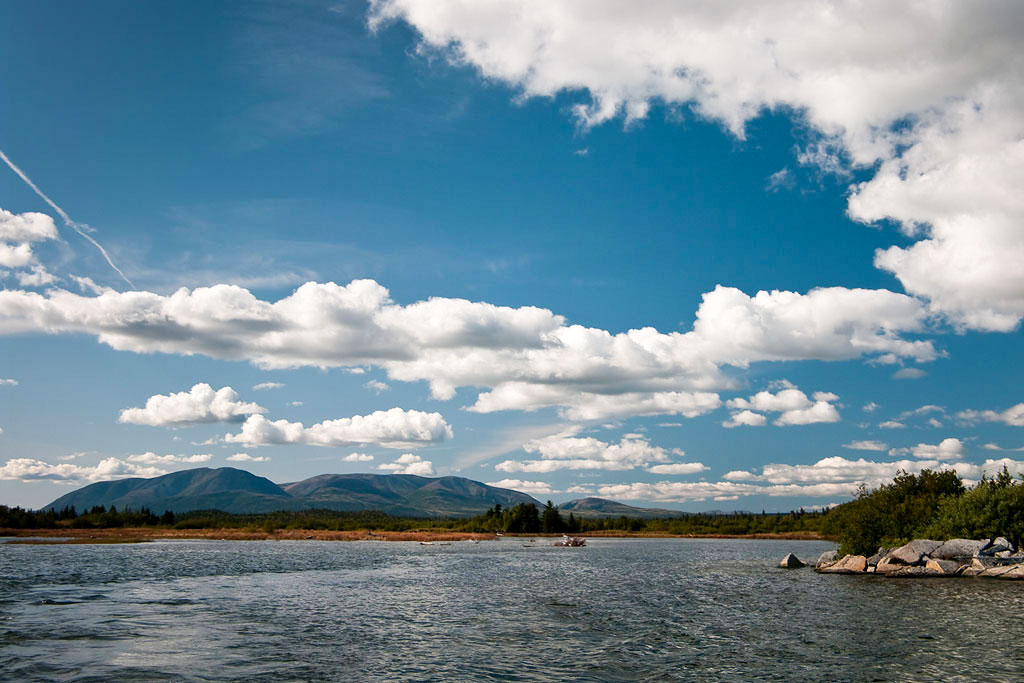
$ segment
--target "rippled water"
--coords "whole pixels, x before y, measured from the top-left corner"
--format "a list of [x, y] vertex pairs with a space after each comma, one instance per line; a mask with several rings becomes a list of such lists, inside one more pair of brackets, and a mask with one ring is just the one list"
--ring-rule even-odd
[[961, 579], [901, 581], [777, 569], [773, 566], [788, 550], [810, 560], [832, 544], [785, 541], [597, 539], [584, 548], [523, 547], [520, 538], [492, 542], [426, 546], [410, 543], [168, 541], [145, 544], [48, 546], [0, 544], [0, 677], [4, 680], [193, 680], [197, 681], [446, 680], [1007, 680], [1024, 680], [1021, 616], [1024, 612], [1024, 583]]

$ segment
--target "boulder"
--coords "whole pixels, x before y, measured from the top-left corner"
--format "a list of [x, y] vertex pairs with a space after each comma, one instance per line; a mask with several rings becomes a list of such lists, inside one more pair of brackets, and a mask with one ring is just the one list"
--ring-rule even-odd
[[882, 547], [880, 547], [877, 552], [873, 555], [867, 558], [867, 563], [869, 567], [874, 567], [888, 554], [891, 549]]
[[923, 558], [942, 545], [942, 542], [925, 539], [916, 539], [893, 551], [889, 555], [890, 562], [901, 563], [907, 565], [914, 565], [923, 564]]
[[997, 577], [1001, 579], [1012, 580], [1024, 580], [1024, 565], [1014, 565], [1006, 572]]
[[1012, 555], [1014, 548], [1012, 543], [1004, 537], [998, 537], [977, 553], [980, 556], [993, 556], [1000, 552], [1009, 550]]
[[958, 573], [961, 566], [959, 562], [953, 560], [937, 559], [928, 559], [924, 565], [927, 570], [934, 571], [941, 574], [948, 575], [954, 575]]
[[860, 573], [865, 573], [867, 566], [867, 557], [859, 555], [846, 555], [836, 563], [818, 570], [823, 573], [841, 573], [845, 574]]
[[782, 560], [779, 565], [779, 567], [788, 569], [805, 567], [807, 565], [793, 554], [789, 552]]
[[1016, 566], [995, 566], [984, 570], [976, 575], [985, 578], [1001, 578], [1006, 574], [1017, 571], [1019, 568]]
[[925, 566], [909, 566], [903, 565], [898, 571], [892, 572], [887, 575], [892, 578], [927, 578], [931, 577], [942, 576], [942, 573], [928, 568]]
[[974, 540], [957, 538], [945, 542], [938, 548], [929, 553], [931, 558], [943, 560], [968, 560], [973, 557], [988, 544], [988, 540]]
[[887, 556], [881, 559], [876, 566], [876, 572], [882, 574], [890, 574], [905, 568], [906, 565], [901, 564], [889, 561], [891, 559]]
[[994, 567], [1001, 566], [1003, 565], [993, 558], [987, 557], [976, 557], [972, 559], [970, 567], [979, 571], [983, 571]]
[[837, 562], [839, 558], [838, 552], [836, 549], [831, 551], [827, 551], [821, 554], [815, 563], [815, 568], [818, 569], [829, 566]]

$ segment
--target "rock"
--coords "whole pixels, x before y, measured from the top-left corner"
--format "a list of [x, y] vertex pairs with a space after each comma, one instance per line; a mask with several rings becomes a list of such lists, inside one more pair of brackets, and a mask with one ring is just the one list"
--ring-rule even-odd
[[923, 564], [923, 558], [944, 544], [942, 542], [925, 539], [916, 539], [893, 551], [889, 555], [890, 561], [907, 565], [914, 565]]
[[1009, 550], [1002, 550], [1004, 551], [999, 551], [994, 554], [994, 557], [1003, 558], [1009, 558], [1014, 554]]
[[971, 567], [980, 571], [983, 571], [993, 567], [1002, 566], [1002, 564], [998, 562], [993, 558], [987, 557], [977, 557], [972, 559], [970, 566]]
[[880, 547], [877, 552], [873, 555], [867, 558], [867, 563], [869, 567], [874, 567], [888, 554], [891, 549], [882, 547]]
[[789, 552], [782, 560], [779, 565], [779, 567], [788, 569], [805, 567], [807, 565], [793, 554]]
[[958, 538], [947, 541], [938, 548], [929, 553], [930, 557], [943, 560], [966, 560], [973, 557], [988, 544], [988, 540], [975, 540]]
[[944, 575], [939, 572], [930, 569], [925, 566], [908, 566], [904, 565], [897, 571], [889, 573], [888, 576], [892, 578], [926, 578], [940, 576]]
[[823, 573], [841, 573], [845, 574], [860, 573], [865, 573], [867, 566], [867, 558], [860, 555], [847, 555], [836, 563], [818, 570]]
[[837, 562], [839, 558], [838, 552], [836, 549], [831, 551], [827, 551], [821, 554], [815, 563], [815, 568], [818, 569], [829, 566]]
[[925, 568], [931, 571], [946, 575], [954, 575], [958, 573], [961, 566], [959, 562], [953, 560], [937, 559], [932, 559], [926, 560]]
[[978, 568], [973, 565], [966, 565], [960, 573], [960, 576], [968, 577], [972, 577], [976, 576], [981, 573], [983, 569]]
[[988, 545], [978, 552], [978, 556], [992, 556], [1000, 552], [1009, 550], [1012, 555], [1014, 548], [1012, 543], [1004, 537], [999, 537], [995, 539]]
[[1014, 565], [1006, 572], [997, 577], [1001, 579], [1012, 580], [1024, 580], [1024, 565]]
[[983, 578], [1000, 578], [1005, 574], [1016, 571], [1020, 568], [1016, 566], [995, 566], [984, 570], [976, 575]]
[[905, 565], [897, 563], [891, 562], [889, 557], [885, 556], [879, 561], [876, 567], [876, 572], [882, 574], [890, 574], [905, 568]]

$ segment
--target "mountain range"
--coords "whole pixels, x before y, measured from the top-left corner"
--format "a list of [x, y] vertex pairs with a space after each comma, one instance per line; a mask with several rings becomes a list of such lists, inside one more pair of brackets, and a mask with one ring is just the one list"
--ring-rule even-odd
[[177, 513], [193, 510], [214, 509], [236, 514], [259, 513], [283, 510], [326, 509], [345, 511], [376, 510], [399, 516], [436, 517], [460, 517], [481, 514], [498, 503], [504, 507], [524, 503], [539, 504], [534, 498], [521, 492], [494, 487], [460, 477], [433, 478], [398, 474], [328, 474], [281, 485], [239, 469], [224, 467], [184, 470], [153, 478], [131, 478], [91, 484], [62, 496], [45, 507], [56, 509], [73, 506], [80, 511], [100, 505], [149, 509], [160, 515], [165, 509]]

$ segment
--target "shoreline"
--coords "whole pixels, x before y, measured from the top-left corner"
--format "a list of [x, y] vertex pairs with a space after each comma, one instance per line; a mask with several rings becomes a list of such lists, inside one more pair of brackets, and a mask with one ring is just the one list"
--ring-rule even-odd
[[[12, 539], [63, 539], [59, 540], [7, 540], [3, 544], [89, 544], [134, 543], [158, 540], [201, 540], [254, 541], [271, 540], [294, 541], [310, 540], [319, 541], [379, 541], [388, 542], [431, 541], [492, 541], [503, 537], [514, 538], [560, 538], [562, 534], [530, 534], [510, 533], [499, 536], [487, 533], [424, 530], [406, 531], [372, 531], [364, 530], [342, 531], [293, 529], [270, 532], [248, 529], [176, 529], [141, 527], [96, 529], [0, 529], [0, 536]], [[732, 535], [726, 534], [709, 534], [705, 535], [602, 531], [575, 535], [590, 538], [673, 538], [763, 540], [803, 540], [826, 541], [832, 540], [813, 533]]]

